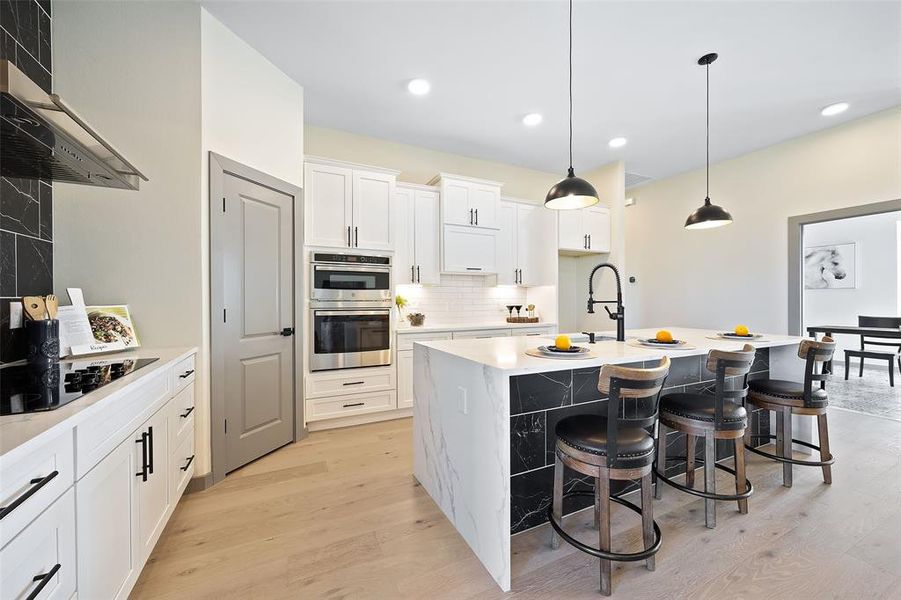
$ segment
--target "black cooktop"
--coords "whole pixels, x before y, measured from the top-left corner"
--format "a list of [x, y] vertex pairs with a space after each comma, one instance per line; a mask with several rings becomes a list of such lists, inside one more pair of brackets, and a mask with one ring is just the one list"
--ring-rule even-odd
[[0, 369], [0, 416], [20, 414], [54, 410], [157, 360], [159, 358], [137, 358], [135, 359], [87, 360], [60, 363], [49, 366], [38, 366], [30, 364], [12, 365]]

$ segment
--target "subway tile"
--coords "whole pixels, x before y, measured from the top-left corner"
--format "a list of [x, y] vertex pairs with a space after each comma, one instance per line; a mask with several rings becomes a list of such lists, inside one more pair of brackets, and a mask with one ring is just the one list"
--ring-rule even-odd
[[510, 378], [510, 414], [512, 415], [558, 407], [572, 405], [572, 371], [562, 371], [522, 375]]
[[40, 214], [39, 181], [30, 179], [5, 177], [0, 177], [0, 229], [38, 237], [40, 233]]
[[17, 236], [16, 247], [17, 294], [21, 296], [28, 295], [44, 295], [53, 292], [53, 266], [52, 243], [24, 236]]
[[546, 413], [539, 412], [511, 417], [511, 447], [510, 451], [511, 471], [513, 475], [526, 471], [545, 466], [546, 462], [545, 455], [545, 440], [546, 434], [545, 419]]

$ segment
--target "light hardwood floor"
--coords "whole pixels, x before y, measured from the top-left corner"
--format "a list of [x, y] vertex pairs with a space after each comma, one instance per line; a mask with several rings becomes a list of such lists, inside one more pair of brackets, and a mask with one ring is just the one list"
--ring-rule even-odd
[[[212, 489], [182, 498], [132, 594], [132, 598], [499, 598], [503, 594], [433, 502], [412, 478], [411, 420], [406, 419], [313, 434], [243, 468]], [[666, 487], [654, 513], [664, 533], [655, 573], [644, 570], [643, 563], [614, 563], [614, 598], [901, 598], [901, 422], [836, 410], [830, 412], [830, 437], [836, 461], [833, 486], [823, 485], [819, 469], [796, 467], [793, 489], [781, 487], [781, 466], [749, 454], [748, 475], [756, 487], [748, 515], [739, 515], [734, 504], [720, 503], [716, 530], [705, 529], [703, 501]], [[514, 595], [518, 598], [599, 598], [597, 561], [563, 544], [557, 551], [549, 548], [547, 526], [514, 537], [513, 552]], [[627, 551], [640, 547], [640, 520], [621, 507], [613, 509], [614, 550]], [[582, 539], [593, 540], [589, 511], [583, 511], [565, 521]], [[730, 479], [724, 474], [718, 484], [724, 490]]]

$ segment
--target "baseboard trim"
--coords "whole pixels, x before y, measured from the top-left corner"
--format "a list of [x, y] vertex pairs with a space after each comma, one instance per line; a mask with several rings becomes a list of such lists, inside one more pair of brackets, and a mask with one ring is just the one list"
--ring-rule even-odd
[[213, 485], [213, 474], [211, 472], [203, 475], [193, 477], [187, 485], [184, 493], [189, 494], [203, 491], [209, 488]]
[[318, 421], [311, 421], [307, 423], [307, 429], [311, 432], [345, 427], [397, 419], [412, 417], [413, 412], [411, 408], [406, 408], [382, 412], [346, 417], [342, 417]]

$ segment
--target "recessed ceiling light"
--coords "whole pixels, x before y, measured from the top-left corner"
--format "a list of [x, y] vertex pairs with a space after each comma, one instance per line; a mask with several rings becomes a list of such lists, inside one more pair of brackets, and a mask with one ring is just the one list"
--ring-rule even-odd
[[626, 145], [628, 140], [624, 137], [616, 137], [608, 141], [609, 147], [614, 148], [618, 148]]
[[827, 106], [820, 111], [823, 116], [833, 116], [841, 113], [845, 111], [849, 108], [849, 104], [846, 102], [839, 102]]
[[408, 84], [408, 88], [409, 92], [415, 95], [425, 95], [429, 93], [430, 89], [430, 84], [427, 80], [423, 79], [412, 79]]
[[522, 120], [523, 124], [529, 127], [533, 127], [539, 125], [543, 120], [543, 116], [538, 113], [531, 113], [524, 116]]

